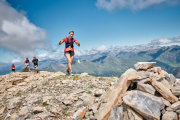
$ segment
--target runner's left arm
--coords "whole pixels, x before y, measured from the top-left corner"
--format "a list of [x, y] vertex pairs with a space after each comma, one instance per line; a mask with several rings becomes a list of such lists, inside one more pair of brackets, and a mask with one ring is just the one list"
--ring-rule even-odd
[[80, 44], [77, 40], [75, 41], [76, 45], [80, 47]]

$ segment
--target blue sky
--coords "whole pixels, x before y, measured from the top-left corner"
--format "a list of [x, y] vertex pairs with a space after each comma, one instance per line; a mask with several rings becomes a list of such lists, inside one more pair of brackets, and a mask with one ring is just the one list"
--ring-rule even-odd
[[[152, 0], [145, 0], [144, 2], [140, 0], [133, 0], [132, 4], [129, 0], [57, 0], [0, 0], [1, 6], [0, 11], [0, 53], [1, 57], [0, 62], [11, 62], [22, 61], [26, 56], [30, 58], [35, 55], [41, 57], [45, 57], [49, 58], [51, 56], [55, 58], [63, 56], [64, 45], [58, 46], [58, 41], [67, 36], [70, 29], [75, 31], [74, 39], [75, 38], [81, 43], [81, 47], [75, 46], [75, 50], [80, 54], [84, 52], [93, 50], [110, 48], [110, 46], [124, 46], [126, 45], [131, 46], [143, 44], [150, 44], [154, 40], [153, 45], [162, 45], [179, 44], [180, 40], [180, 4], [179, 0], [160, 0], [159, 2]], [[61, 53], [61, 56], [57, 55]]]

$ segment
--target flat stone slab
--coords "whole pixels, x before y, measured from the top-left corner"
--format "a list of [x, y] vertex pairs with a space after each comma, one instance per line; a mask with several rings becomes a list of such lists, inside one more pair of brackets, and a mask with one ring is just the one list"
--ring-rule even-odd
[[160, 112], [161, 107], [163, 106], [163, 102], [161, 98], [153, 96], [153, 95], [143, 92], [136, 90], [132, 91], [130, 91], [125, 94], [123, 98], [124, 103], [131, 107], [137, 112], [141, 115], [146, 119], [152, 119], [159, 120], [160, 118], [161, 113]]
[[138, 62], [133, 66], [138, 70], [145, 70], [153, 67], [156, 63], [157, 62]]

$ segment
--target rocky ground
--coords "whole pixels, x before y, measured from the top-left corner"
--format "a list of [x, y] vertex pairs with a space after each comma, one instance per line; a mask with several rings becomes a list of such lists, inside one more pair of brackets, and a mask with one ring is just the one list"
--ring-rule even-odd
[[91, 76], [86, 73], [82, 73], [81, 75], [67, 76], [63, 73], [59, 72], [54, 73], [52, 72], [41, 71], [38, 74], [26, 72], [18, 72], [0, 76], [0, 119], [5, 120], [43, 120], [73, 120], [71, 119], [80, 120], [82, 119], [87, 120], [159, 120], [180, 120], [180, 103], [179, 99], [180, 95], [180, 80], [175, 78], [172, 74], [168, 74], [159, 67], [152, 67], [156, 64], [152, 62], [139, 63], [135, 64], [136, 70], [132, 69], [127, 70], [120, 78], [114, 77], [97, 77]]
[[[102, 99], [101, 98], [108, 90], [119, 78], [115, 77], [98, 77], [90, 76], [86, 73], [82, 73], [81, 75], [67, 76], [63, 73], [59, 72], [54, 73], [52, 72], [41, 71], [37, 74], [26, 72], [18, 72], [0, 76], [0, 119], [10, 119], [14, 120], [33, 119], [72, 119], [80, 116], [85, 119], [93, 117], [94, 112], [96, 112], [98, 106], [98, 102]], [[80, 115], [79, 111], [83, 110], [85, 114]]]

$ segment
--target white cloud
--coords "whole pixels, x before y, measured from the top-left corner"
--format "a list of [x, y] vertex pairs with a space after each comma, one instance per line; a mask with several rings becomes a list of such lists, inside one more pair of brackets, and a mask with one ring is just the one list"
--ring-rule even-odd
[[104, 45], [102, 45], [98, 47], [93, 47], [92, 50], [95, 51], [100, 52], [104, 52], [110, 49]]
[[167, 3], [169, 5], [180, 3], [180, 1], [178, 0], [97, 0], [96, 5], [99, 8], [104, 9], [110, 11], [114, 10], [115, 9], [129, 9], [133, 11], [144, 9], [153, 5], [157, 5], [163, 3]]
[[174, 41], [167, 38], [159, 38], [161, 39], [153, 40], [151, 41], [150, 45], [159, 45], [168, 44], [173, 42]]
[[180, 36], [176, 38], [172, 38], [174, 39], [174, 42], [180, 42]]
[[32, 57], [35, 55], [36, 55], [36, 49], [48, 50], [53, 49], [47, 40], [46, 31], [36, 26], [32, 23], [21, 13], [17, 11], [8, 4], [7, 2], [0, 0], [0, 48], [2, 48], [7, 51], [14, 53], [21, 56], [21, 58]]
[[179, 37], [169, 38], [161, 38], [156, 40], [152, 40], [150, 44], [148, 45], [163, 45], [167, 44], [180, 42], [180, 35]]
[[13, 63], [17, 63], [22, 61], [18, 59], [14, 59], [10, 62]]

